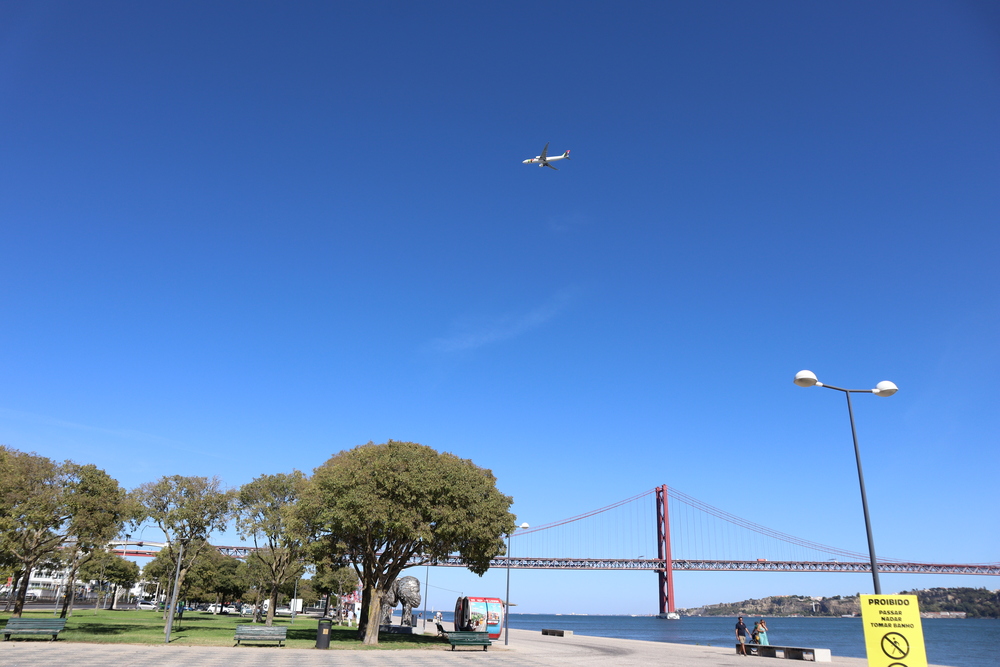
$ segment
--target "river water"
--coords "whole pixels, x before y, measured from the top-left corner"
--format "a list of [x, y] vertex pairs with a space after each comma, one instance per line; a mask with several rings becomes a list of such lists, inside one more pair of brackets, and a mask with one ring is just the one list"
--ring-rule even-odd
[[[510, 627], [531, 630], [546, 628], [572, 630], [575, 634], [686, 644], [694, 644], [731, 647], [735, 645], [735, 618], [721, 617], [684, 617], [678, 620], [666, 620], [648, 616], [540, 615], [513, 613], [510, 618]], [[984, 667], [1000, 665], [1000, 619], [921, 619], [929, 663], [954, 667]], [[861, 618], [797, 617], [767, 617], [770, 643], [776, 645], [830, 648], [834, 656], [866, 658]], [[746, 623], [752, 628], [754, 619], [747, 618]]]

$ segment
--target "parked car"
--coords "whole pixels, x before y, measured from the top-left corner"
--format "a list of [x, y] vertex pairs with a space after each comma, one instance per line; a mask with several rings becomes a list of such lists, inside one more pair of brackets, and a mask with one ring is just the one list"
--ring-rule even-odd
[[237, 606], [231, 604], [225, 606], [222, 613], [229, 614], [238, 614]]
[[206, 611], [213, 614], [228, 613], [224, 611], [223, 606], [219, 604], [210, 604]]
[[249, 604], [243, 604], [240, 610], [240, 616], [251, 616], [254, 612], [254, 606]]
[[151, 601], [141, 600], [136, 603], [135, 608], [137, 610], [156, 610], [159, 608], [159, 604]]
[[275, 615], [284, 615], [291, 616], [292, 612], [291, 608], [288, 606], [280, 606], [275, 609]]

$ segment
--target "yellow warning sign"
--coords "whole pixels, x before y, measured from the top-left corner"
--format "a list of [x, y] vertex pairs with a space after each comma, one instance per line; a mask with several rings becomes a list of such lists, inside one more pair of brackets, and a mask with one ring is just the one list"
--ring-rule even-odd
[[868, 661], [869, 667], [927, 667], [927, 663], [917, 597], [913, 595], [861, 595], [861, 607]]

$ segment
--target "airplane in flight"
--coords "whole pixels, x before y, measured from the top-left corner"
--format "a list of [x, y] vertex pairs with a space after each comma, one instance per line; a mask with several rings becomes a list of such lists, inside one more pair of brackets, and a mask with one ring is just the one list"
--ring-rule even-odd
[[541, 167], [548, 167], [554, 170], [558, 170], [549, 163], [551, 162], [564, 159], [569, 159], [570, 150], [567, 150], [561, 155], [550, 157], [547, 156], [547, 152], [549, 145], [547, 142], [540, 155], [533, 158], [522, 161], [523, 164], [537, 164]]

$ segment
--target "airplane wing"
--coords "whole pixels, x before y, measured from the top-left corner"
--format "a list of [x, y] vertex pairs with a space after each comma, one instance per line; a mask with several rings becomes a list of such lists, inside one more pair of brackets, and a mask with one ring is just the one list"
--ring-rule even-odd
[[558, 170], [557, 168], [553, 167], [550, 163], [546, 162], [544, 162], [542, 166], [544, 166], [554, 170]]
[[542, 162], [546, 162], [545, 161], [547, 157], [547, 151], [550, 142], [547, 142], [541, 153], [539, 157]]

